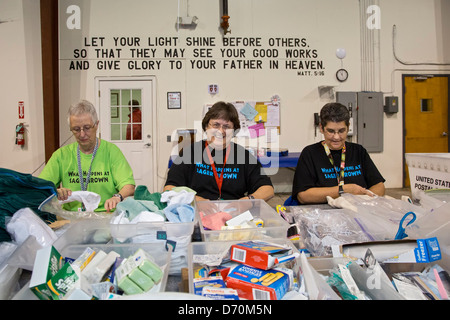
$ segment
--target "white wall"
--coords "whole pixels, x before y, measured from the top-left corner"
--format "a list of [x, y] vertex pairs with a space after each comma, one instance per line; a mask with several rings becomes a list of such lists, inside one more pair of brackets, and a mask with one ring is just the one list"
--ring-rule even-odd
[[[66, 111], [71, 103], [83, 98], [95, 101], [95, 76], [124, 76], [155, 75], [157, 79], [158, 147], [158, 185], [162, 187], [167, 169], [167, 159], [173, 144], [166, 142], [166, 137], [178, 128], [193, 127], [195, 121], [201, 121], [203, 105], [220, 100], [268, 100], [276, 93], [281, 97], [281, 124], [280, 147], [288, 148], [291, 152], [300, 151], [306, 145], [322, 139], [314, 136], [313, 113], [333, 99], [319, 95], [319, 86], [333, 86], [336, 91], [359, 91], [363, 90], [361, 73], [363, 57], [361, 50], [361, 23], [371, 16], [363, 10], [370, 4], [378, 5], [381, 10], [381, 29], [376, 30], [375, 47], [377, 54], [374, 90], [381, 91], [386, 95], [397, 95], [400, 99], [400, 109], [398, 114], [384, 116], [384, 151], [371, 156], [387, 180], [386, 187], [402, 187], [402, 93], [401, 74], [406, 73], [448, 73], [448, 65], [404, 65], [394, 59], [392, 39], [393, 25], [397, 27], [396, 48], [398, 57], [410, 62], [448, 62], [450, 58], [449, 23], [445, 18], [450, 12], [450, 5], [444, 0], [399, 0], [387, 1], [329, 0], [309, 1], [287, 0], [253, 0], [229, 1], [230, 28], [232, 32], [225, 37], [260, 37], [264, 43], [263, 48], [271, 48], [266, 44], [270, 38], [305, 38], [309, 48], [317, 50], [318, 58], [325, 67], [323, 76], [298, 76], [296, 70], [269, 70], [266, 59], [262, 59], [266, 66], [261, 70], [225, 69], [221, 67], [214, 70], [192, 70], [189, 62], [193, 57], [193, 48], [185, 45], [186, 37], [214, 37], [218, 45], [213, 48], [214, 60], [221, 66], [224, 59], [220, 57], [222, 31], [220, 27], [220, 1], [202, 0], [131, 0], [60, 0], [60, 59], [61, 143], [70, 136], [66, 121]], [[172, 70], [166, 65], [160, 70], [129, 71], [125, 64], [130, 60], [129, 47], [123, 47], [121, 70], [98, 70], [94, 67], [97, 61], [92, 47], [88, 48], [89, 70], [67, 70], [75, 49], [84, 49], [83, 38], [105, 36], [105, 48], [114, 48], [112, 38], [116, 36], [134, 36], [144, 39], [157, 36], [177, 36], [181, 42], [179, 48], [185, 49], [186, 56], [175, 60], [184, 62], [182, 70]], [[8, 50], [0, 53], [0, 62], [12, 77], [1, 76], [2, 89], [13, 87], [6, 91], [9, 108], [16, 108], [17, 100], [34, 98], [36, 118], [30, 125], [42, 123], [42, 98], [34, 91], [40, 79], [33, 70], [39, 69], [38, 49], [32, 58], [22, 53], [26, 45], [23, 33], [28, 24], [23, 22], [0, 24], [1, 41]], [[8, 155], [6, 165], [19, 170], [29, 170], [39, 165], [43, 158], [43, 148], [37, 148], [43, 138], [43, 128], [38, 126], [36, 135], [42, 135], [36, 146], [30, 142], [29, 150], [15, 149], [12, 142], [13, 124], [1, 126], [11, 138], [4, 148], [25, 155], [23, 165], [19, 165], [12, 155]], [[78, 5], [81, 9], [81, 30], [69, 30], [66, 26], [67, 15], [66, 10], [69, 5]], [[341, 67], [341, 61], [334, 55], [337, 48], [345, 48], [348, 54], [342, 62], [351, 75], [345, 83], [339, 83], [335, 78], [335, 71]], [[177, 31], [175, 27], [178, 11], [182, 15], [198, 16], [199, 21], [195, 30], [183, 29]], [[182, 91], [182, 110], [167, 110], [166, 95], [168, 91]], [[0, 3], [0, 19], [9, 11], [24, 16], [21, 4], [11, 0]], [[211, 82], [220, 85], [219, 95], [208, 95], [206, 88]], [[285, 47], [274, 46], [280, 52], [279, 64], [284, 65], [286, 59], [284, 55]], [[7, 111], [8, 122], [16, 123], [17, 111]], [[292, 173], [288, 171], [281, 173], [277, 180], [290, 180]], [[26, 35], [36, 41], [39, 32], [34, 28]], [[27, 85], [20, 82], [19, 72], [27, 75]], [[38, 21], [38, 10], [35, 10], [29, 21]], [[24, 7], [32, 5], [30, 0], [22, 2]], [[16, 58], [16, 63], [10, 64], [9, 56]], [[238, 46], [246, 49], [247, 60], [251, 54], [250, 49]], [[5, 30], [14, 27], [14, 36]], [[168, 62], [158, 54], [163, 64]], [[35, 84], [31, 90], [29, 82]]]
[[[0, 118], [0, 126], [2, 134], [0, 141], [1, 156], [0, 166], [25, 173], [31, 173], [42, 165], [45, 158], [43, 124], [41, 51], [40, 18], [39, 1], [29, 0], [18, 1], [14, 0], [1, 0], [0, 5], [0, 21], [6, 21], [0, 24], [0, 99], [2, 114]], [[15, 126], [20, 122], [25, 122], [26, 128], [26, 145], [23, 147], [15, 145]], [[18, 111], [18, 101], [24, 101], [25, 113], [24, 119], [19, 120]]]

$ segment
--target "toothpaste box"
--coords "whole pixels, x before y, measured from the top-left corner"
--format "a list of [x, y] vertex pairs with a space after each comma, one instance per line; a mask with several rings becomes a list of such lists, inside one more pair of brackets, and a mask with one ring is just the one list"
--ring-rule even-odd
[[52, 300], [52, 295], [50, 290], [47, 286], [47, 282], [61, 269], [63, 258], [59, 252], [52, 246], [47, 246], [37, 251], [34, 264], [29, 286], [31, 290], [39, 299], [44, 300]]
[[293, 254], [292, 248], [288, 246], [284, 246], [256, 240], [249, 241], [231, 245], [231, 260], [240, 263], [257, 268], [267, 270], [279, 264], [296, 258], [299, 254]]
[[273, 269], [269, 270], [264, 270], [245, 265], [241, 265], [231, 270], [226, 279], [226, 284], [227, 288], [231, 288], [237, 290], [239, 298], [254, 300], [278, 300], [282, 298], [290, 288], [290, 280], [288, 275], [282, 271]]
[[213, 299], [214, 300], [239, 300], [239, 297], [237, 291], [233, 289], [229, 288], [204, 287], [203, 286], [202, 292], [202, 296]]
[[198, 295], [202, 295], [202, 291], [204, 287], [208, 287], [223, 288], [225, 287], [225, 283], [222, 277], [220, 276], [212, 276], [210, 277], [193, 279], [194, 293], [194, 294]]

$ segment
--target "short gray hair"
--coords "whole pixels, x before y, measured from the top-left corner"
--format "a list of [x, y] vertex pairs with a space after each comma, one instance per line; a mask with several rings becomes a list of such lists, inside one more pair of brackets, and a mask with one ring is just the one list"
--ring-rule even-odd
[[67, 120], [70, 127], [70, 117], [73, 116], [88, 113], [90, 114], [94, 124], [96, 124], [98, 120], [98, 116], [95, 108], [93, 104], [90, 102], [86, 100], [81, 100], [75, 104], [71, 105], [68, 112], [68, 116]]

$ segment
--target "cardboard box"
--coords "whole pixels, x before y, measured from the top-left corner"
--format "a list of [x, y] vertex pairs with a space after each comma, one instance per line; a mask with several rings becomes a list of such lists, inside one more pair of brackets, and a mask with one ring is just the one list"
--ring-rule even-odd
[[47, 283], [47, 287], [50, 289], [52, 296], [53, 300], [61, 300], [65, 299], [80, 300], [89, 300], [92, 298], [93, 292], [91, 284], [87, 280], [81, 273], [78, 266], [74, 266], [69, 263], [65, 263], [61, 268]]
[[50, 290], [47, 285], [47, 283], [61, 268], [63, 259], [60, 253], [52, 246], [47, 246], [37, 251], [32, 274], [29, 286], [31, 290], [39, 299], [44, 300], [52, 300], [52, 294]]
[[286, 293], [289, 289], [290, 285], [289, 275], [276, 269], [264, 270], [245, 265], [241, 265], [231, 270], [226, 279], [226, 284], [227, 288], [231, 288], [237, 290], [239, 298], [241, 298], [252, 300], [280, 300]]
[[291, 247], [281, 245], [262, 241], [253, 240], [253, 241], [242, 242], [231, 246], [231, 260], [257, 268], [265, 270], [269, 269], [280, 263], [282, 263], [293, 259], [298, 256], [298, 254], [294, 254]]
[[363, 259], [364, 255], [369, 247], [376, 260], [385, 263], [427, 263], [436, 261], [441, 259], [442, 257], [438, 240], [434, 237], [428, 239], [404, 240], [379, 241], [359, 243], [341, 245], [333, 248], [333, 257], [341, 257], [345, 256]]
[[210, 277], [193, 279], [194, 294], [198, 295], [202, 295], [202, 291], [204, 287], [210, 287], [223, 288], [225, 287], [225, 283], [222, 277], [220, 276], [214, 276]]

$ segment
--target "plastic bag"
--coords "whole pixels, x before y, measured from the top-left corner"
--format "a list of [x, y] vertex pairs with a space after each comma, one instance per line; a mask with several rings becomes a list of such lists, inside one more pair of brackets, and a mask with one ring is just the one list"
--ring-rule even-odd
[[34, 236], [39, 244], [43, 246], [51, 245], [57, 238], [56, 234], [54, 232], [34, 211], [29, 208], [24, 208], [17, 211], [6, 225], [6, 228], [12, 239], [20, 246], [30, 235]]
[[438, 208], [446, 203], [450, 202], [449, 193], [450, 190], [444, 189], [430, 189], [425, 192], [421, 190], [417, 190], [415, 194], [415, 200], [417, 200], [422, 208], [428, 212]]
[[307, 259], [305, 254], [302, 252], [300, 255], [300, 265], [301, 275], [303, 278], [306, 288], [306, 292], [310, 300], [341, 300], [340, 298], [326, 282], [321, 276], [310, 264]]
[[62, 207], [63, 204], [58, 200], [57, 195], [51, 195], [45, 200], [41, 203], [38, 209], [42, 211], [48, 212], [56, 215], [68, 220], [94, 219], [111, 219], [111, 214], [106, 212], [84, 211], [72, 211], [64, 210]]
[[7, 261], [8, 265], [12, 266], [31, 271], [33, 270], [36, 253], [39, 249], [44, 248], [36, 239], [32, 234], [19, 246], [16, 245], [16, 248]]
[[331, 254], [331, 245], [340, 244], [370, 241], [379, 238], [369, 233], [371, 231], [362, 229], [363, 223], [359, 222], [353, 218], [354, 213], [350, 210], [346, 209], [334, 209], [324, 210], [317, 208], [313, 208], [291, 207], [291, 212], [294, 216], [299, 231], [305, 245], [312, 255], [317, 256], [322, 256]]
[[375, 215], [383, 219], [394, 223], [398, 225], [403, 216], [410, 211], [414, 212], [418, 218], [422, 216], [426, 213], [425, 209], [417, 205], [397, 199], [384, 197], [374, 196], [375, 197], [355, 195], [345, 193], [341, 196], [351, 204], [357, 208], [357, 212], [365, 211], [367, 213]]
[[409, 237], [418, 239], [423, 238], [438, 237], [440, 245], [444, 247], [450, 245], [450, 203], [447, 203], [417, 219], [414, 223], [406, 227], [405, 231], [409, 236]]

